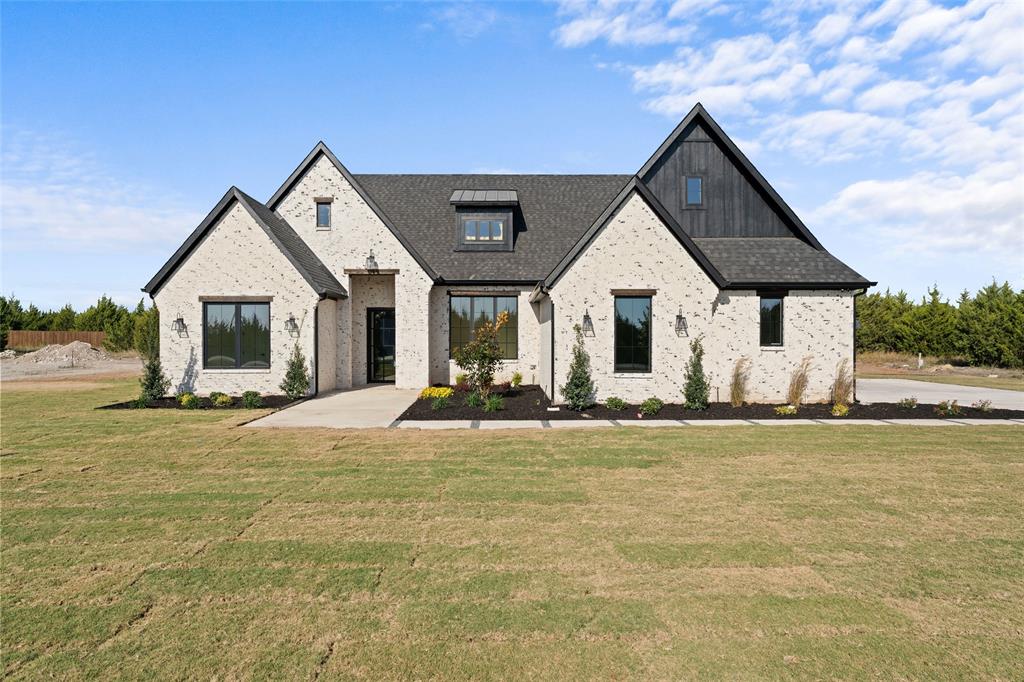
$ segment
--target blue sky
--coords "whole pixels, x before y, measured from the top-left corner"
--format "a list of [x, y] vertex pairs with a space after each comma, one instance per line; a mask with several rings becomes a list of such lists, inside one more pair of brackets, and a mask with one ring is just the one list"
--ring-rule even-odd
[[763, 3], [680, 0], [668, 2], [257, 4], [83, 4], [2, 3], [1, 49], [2, 291], [44, 307], [87, 304], [103, 293], [134, 304], [143, 285], [231, 184], [265, 200], [321, 138], [353, 172], [482, 172], [616, 173], [636, 171], [692, 105], [699, 99], [831, 251], [878, 284], [920, 296], [933, 281], [950, 297], [997, 279], [1024, 285], [1024, 2], [929, 3], [925, 0], [793, 0]]

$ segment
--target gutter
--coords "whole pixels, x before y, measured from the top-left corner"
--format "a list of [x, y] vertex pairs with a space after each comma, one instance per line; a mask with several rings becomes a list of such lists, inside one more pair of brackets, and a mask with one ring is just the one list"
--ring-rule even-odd
[[853, 313], [852, 336], [852, 357], [853, 355], [852, 372], [853, 391], [852, 400], [853, 404], [857, 402], [857, 380], [856, 376], [857, 354], [856, 341], [857, 321], [857, 298], [867, 292], [867, 286], [853, 293]]

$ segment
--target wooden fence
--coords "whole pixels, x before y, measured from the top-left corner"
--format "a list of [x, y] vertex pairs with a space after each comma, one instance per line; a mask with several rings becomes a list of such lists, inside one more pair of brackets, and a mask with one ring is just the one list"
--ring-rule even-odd
[[22, 350], [34, 350], [50, 344], [58, 344], [65, 345], [74, 341], [84, 341], [97, 348], [101, 347], [106, 336], [105, 332], [89, 331], [38, 331], [12, 330], [8, 332], [7, 348]]

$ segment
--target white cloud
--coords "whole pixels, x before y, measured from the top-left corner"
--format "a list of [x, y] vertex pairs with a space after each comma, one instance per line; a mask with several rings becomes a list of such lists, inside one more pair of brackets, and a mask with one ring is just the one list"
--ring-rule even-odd
[[709, 2], [681, 2], [666, 11], [662, 5], [652, 0], [627, 1], [607, 0], [592, 2], [574, 0], [561, 3], [559, 13], [564, 16], [573, 15], [571, 19], [557, 28], [555, 34], [557, 43], [565, 47], [577, 47], [602, 39], [613, 45], [650, 45], [677, 42], [693, 34], [693, 25], [685, 21], [676, 21], [677, 16], [690, 21], [693, 12], [702, 7], [714, 4]]
[[810, 34], [811, 39], [815, 44], [822, 45], [832, 45], [846, 35], [852, 24], [852, 19], [848, 15], [838, 14], [832, 14], [824, 17], [819, 21]]
[[465, 3], [456, 3], [439, 10], [434, 14], [436, 20], [449, 29], [455, 36], [461, 40], [476, 38], [487, 31], [496, 24], [499, 18], [498, 12], [492, 7], [483, 4]]
[[930, 94], [930, 88], [920, 82], [909, 80], [891, 80], [864, 91], [857, 99], [857, 105], [860, 109], [868, 111], [882, 111], [886, 110], [903, 111], [909, 104]]
[[165, 245], [179, 242], [199, 223], [203, 216], [166, 197], [165, 193], [110, 174], [90, 155], [72, 149], [73, 145], [66, 140], [50, 135], [39, 135], [24, 131], [8, 131], [1, 158], [3, 178], [0, 188], [0, 227], [6, 252], [26, 248], [56, 250], [95, 250], [100, 251]]

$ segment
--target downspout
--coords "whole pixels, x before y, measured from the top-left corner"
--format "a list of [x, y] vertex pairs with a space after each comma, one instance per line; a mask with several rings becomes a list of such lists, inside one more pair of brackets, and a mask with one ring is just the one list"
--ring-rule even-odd
[[852, 370], [853, 394], [851, 403], [857, 403], [857, 391], [856, 364], [857, 360], [856, 335], [858, 321], [857, 316], [857, 298], [866, 293], [866, 289], [862, 289], [854, 292], [853, 299], [852, 342], [853, 367]]
[[319, 321], [318, 323], [319, 305], [324, 298], [322, 296], [316, 303], [314, 307], [314, 338], [313, 361], [313, 396], [318, 395], [319, 372], [318, 367], [319, 343]]
[[556, 387], [555, 380], [555, 348], [555, 307], [553, 301], [549, 296], [550, 304], [551, 325], [550, 352], [550, 378], [551, 394], [550, 399], [553, 404], [555, 400]]

